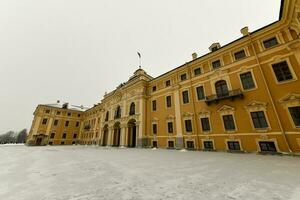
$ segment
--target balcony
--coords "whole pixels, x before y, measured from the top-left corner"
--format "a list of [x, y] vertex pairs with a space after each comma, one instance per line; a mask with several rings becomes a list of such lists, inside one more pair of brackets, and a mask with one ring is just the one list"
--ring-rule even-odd
[[212, 103], [216, 103], [216, 105], [219, 101], [227, 99], [235, 100], [233, 99], [238, 98], [243, 99], [244, 96], [241, 90], [239, 89], [234, 90], [228, 91], [228, 93], [220, 95], [215, 94], [215, 95], [206, 96], [206, 100], [205, 101], [207, 105], [210, 105]]
[[91, 126], [88, 124], [84, 126], [84, 129], [87, 131], [91, 129]]

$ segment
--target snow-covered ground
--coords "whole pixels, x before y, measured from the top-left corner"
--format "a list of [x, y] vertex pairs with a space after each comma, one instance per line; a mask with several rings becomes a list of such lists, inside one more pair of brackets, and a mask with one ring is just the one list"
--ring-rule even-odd
[[242, 200], [252, 200], [256, 199], [265, 200], [300, 200], [300, 157], [278, 156], [266, 156], [251, 154], [236, 154], [213, 152], [185, 152], [173, 150], [128, 149], [75, 146], [57, 146], [37, 147], [15, 146], [9, 145], [0, 147], [0, 199], [7, 200], [29, 199], [34, 200], [74, 199], [79, 200], [94, 199], [100, 200], [111, 199], [115, 200], [122, 199], [151, 199], [155, 200], [178, 199], [190, 200], [194, 199], [217, 200], [235, 199]]

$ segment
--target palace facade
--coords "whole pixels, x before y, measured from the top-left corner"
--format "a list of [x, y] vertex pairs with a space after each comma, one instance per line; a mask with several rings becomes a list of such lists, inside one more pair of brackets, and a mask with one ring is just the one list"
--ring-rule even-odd
[[295, 153], [300, 152], [300, 16], [300, 0], [282, 0], [281, 5], [279, 20], [253, 32], [249, 32], [247, 26], [241, 30], [242, 37], [224, 46], [217, 43], [212, 44], [208, 54], [198, 57], [195, 52], [192, 56], [192, 60], [154, 79], [142, 69], [135, 71], [128, 81], [120, 85], [112, 92], [105, 94], [101, 102], [88, 109], [81, 106], [75, 106], [58, 102], [54, 104], [38, 105], [34, 113], [34, 117], [27, 143], [28, 145], [95, 144], [103, 146], [146, 147], [226, 151]]

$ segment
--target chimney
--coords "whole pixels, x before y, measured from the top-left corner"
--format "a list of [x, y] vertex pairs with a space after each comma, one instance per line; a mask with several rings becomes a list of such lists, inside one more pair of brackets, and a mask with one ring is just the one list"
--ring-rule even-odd
[[57, 103], [60, 103], [60, 100], [57, 100]]
[[247, 26], [241, 29], [241, 31], [242, 35], [245, 36], [249, 35], [249, 28]]
[[192, 55], [192, 59], [194, 60], [198, 57], [196, 52], [195, 51]]
[[64, 103], [62, 106], [63, 109], [68, 109], [68, 105], [70, 105], [68, 103]]
[[209, 48], [210, 51], [212, 52], [217, 51], [220, 47], [221, 49], [221, 47], [220, 43], [213, 43]]

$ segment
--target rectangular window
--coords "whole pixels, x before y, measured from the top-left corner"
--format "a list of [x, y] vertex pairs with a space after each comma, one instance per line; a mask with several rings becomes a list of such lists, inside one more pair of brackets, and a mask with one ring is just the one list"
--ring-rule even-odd
[[157, 134], [157, 124], [152, 124], [152, 130], [153, 134]]
[[240, 77], [242, 84], [244, 90], [247, 90], [255, 88], [255, 84], [253, 79], [252, 74], [251, 72], [248, 72], [240, 74]]
[[73, 134], [73, 139], [76, 139], [77, 138], [77, 134]]
[[168, 148], [174, 148], [175, 147], [174, 142], [175, 141], [168, 141]]
[[185, 124], [186, 132], [192, 132], [192, 121], [190, 120], [185, 120]]
[[224, 125], [226, 131], [235, 130], [235, 125], [234, 120], [232, 115], [224, 115], [222, 116]]
[[65, 143], [66, 142], [61, 142], [61, 145], [64, 145]]
[[197, 98], [198, 100], [202, 100], [205, 99], [204, 88], [203, 86], [200, 86], [196, 88], [197, 94]]
[[157, 87], [155, 86], [152, 87], [152, 92], [155, 92], [157, 89]]
[[78, 118], [79, 117], [82, 115], [78, 114]]
[[293, 76], [290, 70], [287, 62], [285, 61], [278, 63], [272, 65], [273, 70], [275, 74], [276, 78], [278, 82], [281, 82], [293, 79]]
[[169, 80], [168, 79], [165, 83], [166, 87], [169, 87], [171, 85], [171, 81]]
[[157, 141], [152, 141], [152, 146], [153, 148], [157, 148], [158, 146]]
[[246, 54], [244, 50], [240, 50], [242, 51], [235, 52], [234, 55], [235, 60], [240, 60], [246, 57]]
[[64, 132], [62, 138], [65, 139], [66, 139], [67, 134], [65, 133]]
[[262, 152], [277, 152], [276, 147], [274, 142], [271, 142], [268, 141], [264, 142], [259, 142], [259, 145]]
[[187, 80], [187, 74], [182, 74], [180, 77], [181, 81]]
[[300, 106], [296, 106], [298, 107], [290, 107], [288, 108], [291, 116], [296, 127], [300, 127]]
[[189, 103], [189, 96], [188, 91], [183, 91], [182, 93], [183, 101], [184, 105], [185, 104]]
[[59, 115], [62, 113], [59, 111], [58, 110], [56, 114]]
[[166, 104], [168, 108], [171, 107], [172, 103], [171, 102], [171, 96], [167, 96], [166, 99]]
[[204, 141], [203, 143], [205, 151], [206, 150], [213, 150], [214, 149], [213, 142], [211, 141]]
[[258, 129], [264, 128], [268, 128], [268, 124], [266, 120], [265, 115], [263, 111], [260, 111], [256, 112], [251, 112], [251, 116], [253, 123], [254, 127]]
[[55, 136], [55, 133], [51, 133], [50, 137], [52, 140]]
[[67, 113], [68, 116], [71, 116], [71, 113]]
[[52, 125], [57, 126], [58, 124], [58, 120], [54, 120], [54, 124]]
[[278, 43], [277, 38], [275, 37], [272, 38], [264, 41], [263, 40], [263, 44], [266, 49], [269, 48], [270, 48], [277, 45]]
[[186, 141], [187, 149], [194, 149], [195, 148], [194, 145], [194, 141]]
[[221, 67], [221, 61], [219, 60], [215, 60], [217, 61], [213, 61], [212, 64], [213, 69], [217, 69], [217, 68]]
[[44, 118], [42, 122], [43, 125], [47, 124], [47, 118]]
[[227, 143], [228, 145], [228, 149], [234, 151], [240, 151], [241, 150], [240, 147], [240, 143], [237, 141], [228, 141]]
[[152, 103], [152, 111], [156, 111], [157, 107], [156, 104], [156, 100], [153, 100]]
[[49, 141], [49, 145], [53, 145], [53, 144], [52, 140], [50, 143]]
[[173, 133], [173, 122], [168, 122], [168, 133]]
[[197, 76], [201, 74], [201, 68], [198, 68], [194, 69], [194, 76]]
[[50, 113], [50, 110], [48, 110], [44, 111], [48, 114]]
[[76, 123], [76, 127], [79, 127], [80, 122], [77, 121]]
[[69, 121], [66, 121], [65, 123], [65, 127], [68, 127], [69, 125]]
[[205, 131], [210, 131], [210, 125], [209, 118], [207, 117], [203, 118], [201, 118], [202, 131], [207, 132]]

